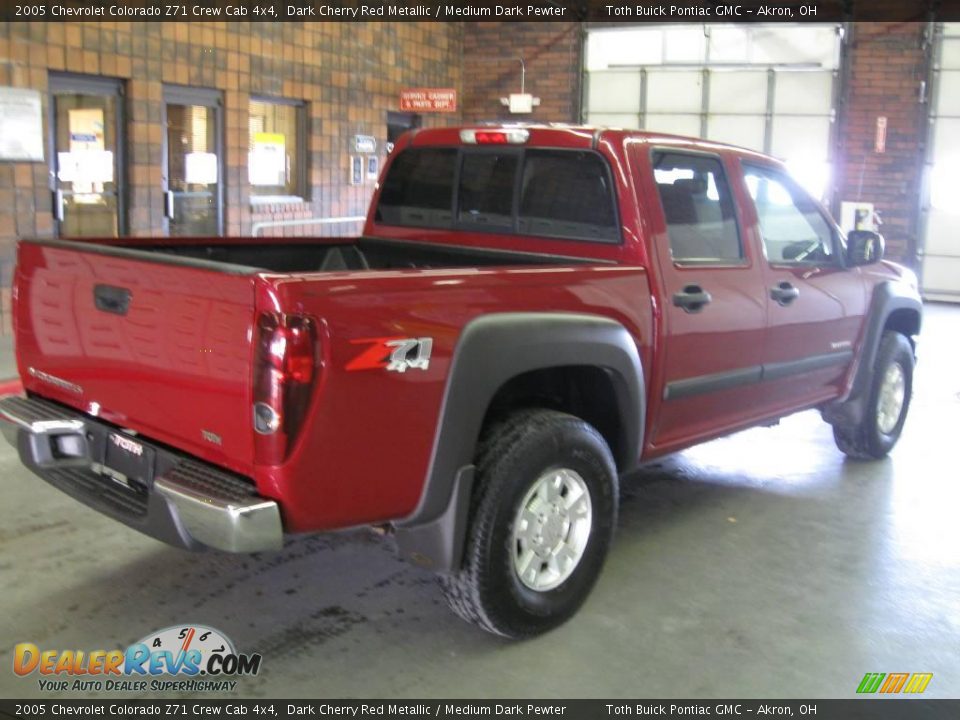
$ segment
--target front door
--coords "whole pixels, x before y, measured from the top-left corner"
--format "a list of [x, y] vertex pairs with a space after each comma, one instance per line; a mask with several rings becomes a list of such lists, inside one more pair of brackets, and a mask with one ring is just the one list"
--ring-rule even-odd
[[835, 225], [813, 199], [781, 168], [758, 162], [743, 165], [745, 185], [756, 216], [748, 219], [760, 235], [766, 260], [762, 263], [768, 310], [768, 330], [764, 363], [764, 384], [771, 400], [783, 408], [794, 408], [841, 394], [863, 322], [867, 304], [866, 291], [858, 268], [845, 268]]
[[723, 432], [763, 414], [765, 408], [760, 384], [762, 346], [766, 322], [766, 305], [763, 294], [762, 273], [755, 250], [746, 243], [730, 186], [728, 169], [719, 155], [654, 149], [647, 159], [652, 166], [641, 175], [654, 186], [645, 194], [660, 198], [661, 219], [650, 213], [654, 234], [654, 250], [662, 284], [661, 299], [665, 331], [663, 394], [651, 440], [660, 452]]
[[117, 237], [125, 231], [125, 210], [123, 190], [121, 152], [123, 147], [122, 86], [119, 80], [82, 76], [51, 74], [49, 81], [52, 152], [50, 158], [51, 189], [54, 194], [53, 210], [57, 235], [63, 237]]
[[167, 233], [171, 236], [221, 236], [223, 223], [223, 179], [222, 96], [218, 91], [168, 86], [164, 90], [166, 132], [163, 174], [166, 224]]

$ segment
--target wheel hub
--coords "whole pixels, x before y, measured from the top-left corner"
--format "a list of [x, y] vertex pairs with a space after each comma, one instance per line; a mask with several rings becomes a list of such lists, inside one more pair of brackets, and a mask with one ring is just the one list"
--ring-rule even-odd
[[905, 401], [906, 391], [906, 380], [904, 370], [899, 363], [894, 362], [887, 369], [882, 380], [878, 395], [877, 408], [877, 426], [880, 432], [887, 435], [892, 433], [900, 419]]
[[545, 591], [555, 588], [569, 578], [584, 554], [592, 525], [592, 508], [588, 487], [580, 475], [569, 468], [547, 471], [535, 481], [520, 504], [514, 523], [513, 540], [515, 572], [522, 583], [533, 590]]
[[547, 558], [554, 552], [569, 530], [570, 524], [567, 515], [566, 510], [555, 505], [549, 510], [545, 516], [539, 516], [534, 530], [535, 534], [531, 546], [538, 557]]

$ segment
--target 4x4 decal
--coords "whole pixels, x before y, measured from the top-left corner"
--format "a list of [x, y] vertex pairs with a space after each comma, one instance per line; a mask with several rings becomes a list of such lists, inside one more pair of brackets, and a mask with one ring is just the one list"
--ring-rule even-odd
[[346, 366], [347, 371], [378, 369], [386, 369], [387, 371], [403, 373], [409, 369], [428, 370], [432, 351], [433, 339], [428, 337], [419, 338], [385, 337], [353, 340], [351, 344], [370, 344], [370, 347], [350, 361]]

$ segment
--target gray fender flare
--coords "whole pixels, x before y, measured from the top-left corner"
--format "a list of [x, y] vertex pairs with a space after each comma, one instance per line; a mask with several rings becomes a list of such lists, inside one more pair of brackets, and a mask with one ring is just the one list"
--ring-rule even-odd
[[645, 384], [636, 342], [624, 326], [609, 318], [587, 314], [546, 312], [492, 313], [473, 320], [463, 330], [452, 358], [428, 471], [418, 506], [410, 516], [393, 524], [398, 548], [403, 557], [442, 573], [459, 568], [467, 529], [474, 476], [473, 458], [485, 415], [497, 391], [511, 379], [529, 371], [566, 366], [590, 366], [604, 369], [614, 385], [617, 407], [610, 409], [618, 415], [621, 451], [616, 459], [622, 472], [638, 461], [642, 446], [645, 412]]
[[881, 339], [888, 320], [893, 313], [899, 310], [906, 310], [916, 312], [918, 319], [922, 319], [922, 302], [918, 294], [911, 288], [902, 282], [894, 281], [886, 281], [875, 286], [868, 310], [863, 341], [850, 392], [841, 400], [826, 405], [822, 410], [823, 419], [832, 425], [857, 425], [863, 420], [866, 410], [872, 376]]

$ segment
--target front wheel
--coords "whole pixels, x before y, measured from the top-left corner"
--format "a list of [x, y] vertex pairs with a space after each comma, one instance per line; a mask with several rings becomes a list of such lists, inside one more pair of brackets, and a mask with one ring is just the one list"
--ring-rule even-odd
[[839, 449], [850, 457], [857, 459], [878, 459], [886, 456], [899, 439], [907, 414], [912, 394], [914, 356], [910, 343], [902, 334], [888, 331], [881, 338], [864, 416], [858, 425], [848, 426], [834, 425], [834, 438]]
[[594, 586], [610, 544], [617, 516], [618, 486], [616, 469], [607, 443], [594, 428], [577, 417], [545, 409], [517, 412], [490, 430], [481, 446], [477, 460], [477, 489], [463, 566], [458, 573], [440, 578], [448, 603], [458, 615], [488, 631], [511, 638], [529, 637], [556, 627], [576, 612]]

